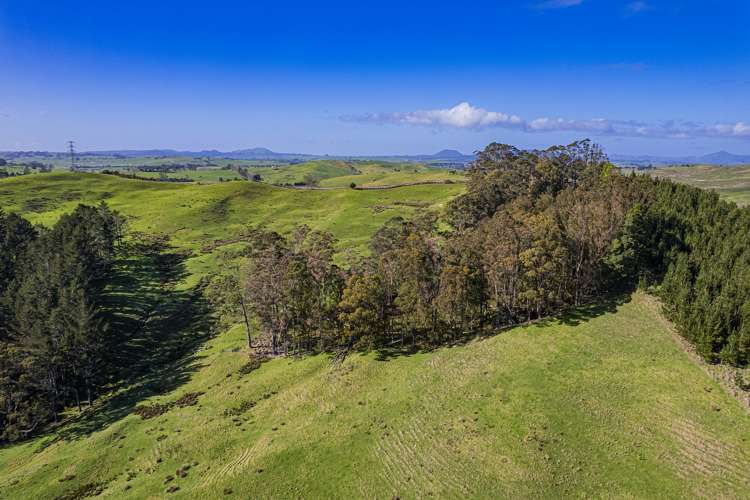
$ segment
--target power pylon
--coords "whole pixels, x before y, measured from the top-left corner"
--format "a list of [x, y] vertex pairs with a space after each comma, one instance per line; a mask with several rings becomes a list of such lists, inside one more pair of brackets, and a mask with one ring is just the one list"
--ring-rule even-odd
[[77, 162], [75, 146], [75, 142], [71, 140], [72, 141], [68, 141], [68, 146], [70, 158], [70, 170], [72, 171], [76, 171], [77, 169]]

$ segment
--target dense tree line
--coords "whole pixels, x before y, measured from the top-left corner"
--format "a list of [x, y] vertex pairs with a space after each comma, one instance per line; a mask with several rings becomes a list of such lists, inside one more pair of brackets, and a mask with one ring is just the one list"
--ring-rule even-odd
[[649, 203], [633, 212], [631, 222], [643, 235], [643, 251], [639, 253], [640, 265], [661, 282], [660, 293], [669, 315], [684, 336], [696, 345], [698, 352], [709, 361], [745, 366], [750, 360], [750, 209], [720, 200], [716, 193], [660, 180], [653, 180], [648, 183]]
[[391, 345], [436, 345], [480, 332], [541, 317], [641, 285], [653, 286], [682, 332], [708, 360], [745, 364], [750, 358], [750, 211], [719, 200], [716, 194], [640, 175], [621, 175], [596, 145], [584, 141], [539, 151], [525, 151], [503, 144], [492, 144], [479, 154], [467, 173], [467, 192], [450, 203], [443, 220], [428, 212], [410, 220], [392, 218], [372, 237], [368, 258], [348, 258], [344, 271], [334, 263], [335, 241], [331, 234], [299, 227], [289, 239], [263, 228], [252, 231], [241, 266], [214, 279], [212, 295], [228, 317], [243, 318], [250, 336], [254, 317], [261, 332], [270, 337], [272, 353], [339, 348], [373, 348]]
[[0, 438], [11, 440], [26, 437], [44, 424], [57, 418], [58, 411], [71, 404], [81, 405], [84, 400], [90, 404], [107, 380], [107, 318], [103, 311], [101, 301], [121, 234], [122, 219], [103, 204], [97, 207], [80, 206], [71, 213], [63, 216], [51, 229], [36, 228], [17, 215], [0, 213]]
[[631, 248], [620, 241], [629, 209], [638, 202], [639, 192], [627, 178], [620, 176], [597, 147], [586, 142], [540, 151], [525, 151], [495, 143], [479, 154], [468, 174], [467, 193], [453, 201], [447, 211], [450, 230], [436, 215], [427, 213], [410, 220], [392, 218], [372, 237], [369, 257], [348, 260], [345, 272], [333, 262], [335, 241], [331, 234], [300, 227], [288, 238], [264, 229], [255, 229], [249, 236], [250, 245], [240, 268], [217, 277], [209, 290], [228, 316], [257, 318], [259, 329], [270, 337], [272, 352], [351, 347], [369, 348], [393, 344], [438, 344], [488, 328], [495, 328], [536, 318], [587, 300], [633, 278], [623, 256]]
[[[719, 200], [717, 194], [641, 175], [622, 176], [597, 146], [586, 141], [539, 151], [526, 151], [494, 143], [478, 154], [467, 175], [467, 192], [451, 201], [444, 214], [422, 213], [410, 220], [397, 217], [386, 222], [370, 239], [368, 256], [336, 255], [336, 241], [330, 233], [299, 226], [286, 237], [261, 227], [248, 231], [246, 248], [231, 256], [222, 273], [212, 278], [205, 291], [226, 324], [243, 323], [249, 348], [262, 336], [273, 354], [441, 344], [541, 317], [642, 284], [652, 286], [662, 298], [667, 313], [707, 360], [743, 365], [750, 361], [750, 210]], [[122, 236], [122, 218], [103, 204], [97, 207], [80, 206], [48, 229], [35, 227], [17, 215], [0, 212], [0, 440], [22, 439], [56, 418], [63, 407], [92, 402], [111, 381], [118, 341], [110, 336], [111, 312], [106, 309], [106, 291]]]

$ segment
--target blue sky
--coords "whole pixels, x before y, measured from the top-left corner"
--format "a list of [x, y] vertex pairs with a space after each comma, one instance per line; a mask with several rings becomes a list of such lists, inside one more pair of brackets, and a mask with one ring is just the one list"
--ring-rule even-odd
[[0, 150], [35, 149], [62, 150], [70, 138], [84, 150], [145, 148], [232, 149], [261, 146], [279, 151], [342, 154], [425, 153], [448, 147], [470, 152], [494, 140], [533, 148], [590, 136], [612, 153], [690, 155], [722, 150], [750, 154], [750, 2], [729, 0], [718, 2], [668, 0], [548, 0], [439, 3], [434, 1], [326, 2], [200, 2], [184, 1], [76, 2], [3, 0], [0, 4]]

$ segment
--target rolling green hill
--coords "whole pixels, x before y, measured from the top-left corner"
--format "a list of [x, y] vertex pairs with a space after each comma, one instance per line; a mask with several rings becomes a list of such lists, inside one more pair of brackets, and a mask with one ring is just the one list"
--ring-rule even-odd
[[458, 182], [463, 181], [463, 173], [456, 172], [452, 173], [448, 170], [414, 163], [366, 162], [348, 162], [336, 160], [320, 160], [294, 165], [275, 167], [254, 167], [249, 169], [249, 174], [260, 174], [264, 182], [275, 184], [291, 184], [304, 182], [313, 178], [321, 187], [332, 188], [347, 188], [352, 183], [362, 186], [377, 186], [440, 180], [450, 180]]
[[[246, 369], [245, 334], [239, 326], [213, 336], [192, 286], [202, 274], [216, 270], [216, 256], [251, 224], [263, 223], [284, 232], [301, 223], [334, 232], [341, 250], [366, 251], [367, 238], [389, 217], [439, 209], [464, 189], [462, 183], [412, 186], [380, 191], [287, 189], [254, 182], [178, 184], [133, 180], [98, 174], [51, 173], [0, 180], [0, 207], [21, 213], [35, 223], [50, 224], [79, 203], [106, 202], [129, 217], [131, 231], [166, 234], [174, 246], [172, 253], [152, 254], [118, 264], [122, 275], [111, 295], [137, 327], [128, 340], [135, 379], [81, 414], [69, 409], [64, 424], [32, 440], [0, 449], [0, 498], [81, 498], [98, 493], [109, 498], [148, 498], [441, 497], [707, 497], [740, 498], [750, 489], [750, 415], [681, 349], [651, 298], [639, 292], [623, 303], [579, 309], [560, 317], [429, 352], [386, 351], [350, 355], [342, 361], [323, 355], [272, 359], [254, 370]], [[355, 175], [388, 185], [396, 179], [430, 179], [431, 171], [405, 172], [376, 165]], [[328, 179], [346, 185], [345, 175]]]
[[440, 210], [446, 202], [463, 191], [463, 184], [409, 186], [391, 190], [361, 191], [348, 189], [326, 190], [302, 190], [274, 187], [265, 183], [243, 182], [214, 183], [205, 185], [155, 182], [122, 178], [101, 174], [49, 173], [0, 180], [0, 206], [7, 211], [16, 211], [34, 223], [51, 224], [62, 214], [73, 209], [79, 202], [93, 204], [105, 201], [113, 208], [130, 217], [130, 230], [168, 234], [174, 246], [194, 252], [188, 263], [193, 282], [201, 273], [211, 269], [214, 255], [201, 249], [215, 241], [235, 238], [249, 225], [266, 224], [271, 230], [288, 231], [298, 224], [307, 224], [313, 228], [330, 231], [339, 239], [339, 248], [365, 252], [369, 236], [393, 215], [410, 216], [421, 210]]
[[274, 184], [291, 184], [303, 182], [307, 179], [313, 179], [317, 181], [336, 177], [352, 175], [357, 172], [356, 168], [349, 163], [342, 161], [311, 161], [300, 164], [271, 167], [256, 167], [248, 169], [250, 174], [259, 174], [263, 178], [263, 182]]
[[351, 355], [338, 364], [325, 355], [271, 360], [244, 375], [243, 332], [236, 328], [211, 340], [170, 374], [184, 378], [180, 385], [148, 400], [152, 403], [174, 403], [187, 393], [198, 393], [196, 405], [171, 405], [163, 414], [146, 420], [132, 413], [139, 397], [114, 399], [96, 413], [70, 423], [51, 435], [0, 450], [0, 496], [4, 498], [50, 498], [64, 494], [100, 491], [103, 498], [162, 498], [170, 487], [178, 498], [417, 497], [581, 497], [744, 498], [750, 484], [750, 416], [680, 349], [647, 296], [636, 294], [629, 302], [608, 308], [582, 309], [560, 318], [431, 352]]

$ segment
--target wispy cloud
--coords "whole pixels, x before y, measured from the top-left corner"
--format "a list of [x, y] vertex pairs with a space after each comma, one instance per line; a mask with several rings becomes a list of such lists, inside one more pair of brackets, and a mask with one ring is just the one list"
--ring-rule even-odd
[[559, 9], [577, 6], [583, 3], [583, 0], [547, 0], [533, 5], [534, 8], [540, 10], [546, 10]]
[[630, 15], [637, 14], [651, 9], [651, 5], [644, 1], [633, 1], [626, 5], [626, 12]]
[[543, 117], [527, 120], [515, 115], [473, 106], [467, 102], [463, 102], [451, 108], [402, 112], [369, 113], [367, 114], [342, 116], [341, 119], [348, 122], [382, 124], [393, 124], [441, 128], [480, 130], [491, 128], [507, 128], [532, 133], [569, 131], [595, 135], [601, 135], [625, 137], [641, 137], [675, 139], [686, 139], [702, 137], [730, 137], [750, 140], [750, 123], [743, 122], [706, 124], [702, 123], [672, 120], [654, 123], [631, 120], [613, 120], [604, 118], [584, 119], [572, 119]]

